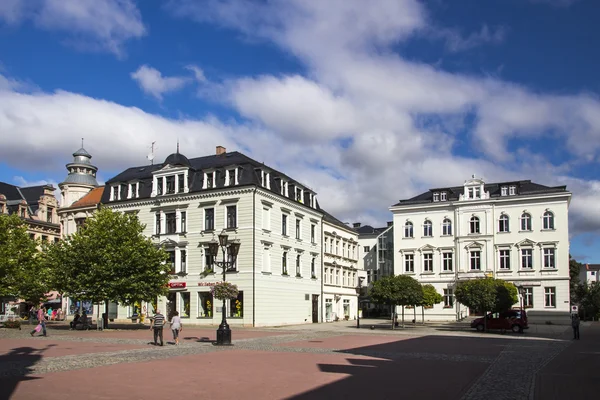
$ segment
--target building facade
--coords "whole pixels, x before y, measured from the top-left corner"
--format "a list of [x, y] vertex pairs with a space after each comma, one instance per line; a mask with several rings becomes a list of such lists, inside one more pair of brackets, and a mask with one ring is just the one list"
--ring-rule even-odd
[[363, 283], [365, 279], [364, 270], [359, 269], [359, 248], [357, 232], [346, 224], [327, 213], [323, 211], [323, 273], [324, 319], [326, 323], [342, 319], [349, 320], [356, 319], [358, 314], [358, 286]]
[[394, 222], [395, 274], [411, 275], [422, 283], [431, 283], [444, 298], [444, 302], [425, 311], [425, 318], [431, 320], [446, 320], [461, 319], [471, 314], [469, 310], [455, 301], [454, 292], [457, 282], [489, 276], [513, 282], [519, 289], [520, 303], [527, 309], [531, 321], [568, 321], [569, 303], [569, 257], [568, 208], [571, 196], [564, 186], [550, 187], [527, 181], [522, 181], [486, 184], [483, 180], [474, 178], [465, 181], [463, 186], [434, 189], [407, 200], [403, 200], [391, 207]]
[[213, 265], [207, 245], [223, 231], [241, 243], [235, 266], [226, 272], [226, 280], [237, 285], [240, 291], [238, 298], [227, 302], [226, 309], [230, 323], [234, 325], [261, 326], [321, 322], [323, 318], [322, 255], [322, 215], [314, 191], [288, 176], [237, 152], [228, 152], [219, 145], [215, 155], [189, 159], [178, 152], [171, 155], [161, 164], [130, 168], [107, 181], [102, 200], [103, 205], [120, 212], [135, 213], [146, 227], [145, 234], [169, 253], [172, 270], [168, 295], [153, 302], [118, 308], [116, 319], [136, 318], [140, 315], [151, 315], [156, 307], [168, 315], [175, 311], [189, 324], [218, 325], [221, 320], [221, 301], [212, 298], [210, 287], [222, 280], [222, 270]]

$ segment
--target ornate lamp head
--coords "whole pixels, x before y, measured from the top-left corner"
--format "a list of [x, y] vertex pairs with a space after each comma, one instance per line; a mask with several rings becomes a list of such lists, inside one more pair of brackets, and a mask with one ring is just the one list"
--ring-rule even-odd
[[208, 251], [210, 255], [214, 258], [218, 256], [219, 246], [219, 242], [213, 239], [212, 241], [208, 243]]
[[228, 243], [228, 236], [224, 228], [221, 233], [218, 235], [219, 241], [219, 245], [223, 247], [226, 247]]

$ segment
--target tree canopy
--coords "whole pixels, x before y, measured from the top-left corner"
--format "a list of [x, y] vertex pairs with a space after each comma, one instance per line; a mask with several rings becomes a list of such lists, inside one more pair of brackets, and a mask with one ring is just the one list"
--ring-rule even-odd
[[370, 293], [371, 298], [377, 303], [391, 305], [418, 305], [422, 301], [423, 293], [421, 285], [413, 278], [407, 275], [399, 275], [397, 276], [387, 276], [373, 283]]
[[483, 313], [490, 311], [493, 312], [501, 312], [509, 310], [514, 304], [518, 302], [518, 295], [516, 287], [513, 284], [500, 279], [496, 279], [489, 277], [487, 278], [470, 280], [458, 283], [455, 292], [455, 296], [457, 301], [476, 311]]
[[578, 290], [578, 286], [581, 282], [579, 276], [581, 270], [582, 264], [577, 261], [569, 254], [569, 264], [570, 286], [570, 297], [571, 303], [578, 303], [577, 294]]
[[433, 285], [429, 284], [422, 285], [423, 296], [422, 301], [419, 305], [423, 307], [432, 307], [436, 304], [443, 302], [443, 295], [439, 294]]
[[117, 212], [107, 208], [102, 208], [89, 218], [81, 229], [67, 239], [52, 245], [47, 254], [49, 262], [53, 265], [52, 282], [54, 287], [62, 293], [73, 298], [90, 300], [94, 302], [109, 300], [125, 304], [132, 304], [141, 300], [149, 301], [154, 300], [157, 296], [166, 294], [170, 268], [166, 263], [168, 256], [164, 250], [154, 245], [151, 239], [143, 235], [144, 226], [140, 222], [136, 215]]
[[16, 214], [8, 215], [0, 213], [0, 296], [18, 298], [35, 303], [44, 299], [48, 289], [47, 281], [48, 275], [38, 248], [39, 243], [31, 239], [27, 231], [27, 224]]

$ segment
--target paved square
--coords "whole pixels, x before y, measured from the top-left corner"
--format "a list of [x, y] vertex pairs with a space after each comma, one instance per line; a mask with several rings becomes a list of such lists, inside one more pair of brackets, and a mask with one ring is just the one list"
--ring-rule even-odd
[[[472, 332], [450, 332], [424, 327], [412, 330], [384, 331], [356, 330], [347, 325], [328, 325], [259, 329], [235, 329], [233, 347], [217, 347], [211, 343], [215, 335], [214, 329], [186, 329], [180, 346], [168, 345], [156, 347], [148, 344], [152, 338], [149, 330], [70, 331], [60, 327], [50, 327], [48, 337], [30, 337], [28, 331], [0, 330], [0, 399], [63, 399], [67, 398], [112, 399], [204, 398], [209, 399], [315, 399], [354, 398], [493, 399], [566, 398], [575, 393], [578, 399], [591, 398], [590, 385], [598, 392], [596, 381], [582, 379], [591, 368], [585, 367], [597, 363], [600, 350], [592, 339], [600, 337], [600, 326], [583, 327], [582, 337], [589, 340], [573, 343], [564, 335], [547, 338], [524, 335], [481, 334]], [[576, 389], [564, 384], [565, 380], [577, 383]], [[165, 339], [170, 339], [170, 332], [165, 329]]]

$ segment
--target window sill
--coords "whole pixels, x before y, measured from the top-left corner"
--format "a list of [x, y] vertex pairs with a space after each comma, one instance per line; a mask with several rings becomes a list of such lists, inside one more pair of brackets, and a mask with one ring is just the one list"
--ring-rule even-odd
[[313, 280], [317, 280], [318, 278], [315, 276], [311, 276], [312, 281]]
[[441, 271], [440, 274], [454, 274], [454, 271]]
[[262, 228], [263, 233], [271, 233], [272, 231], [270, 229]]
[[556, 272], [559, 270], [556, 268], [547, 268], [545, 267], [540, 270], [542, 272]]
[[282, 274], [283, 277], [289, 277], [289, 274], [284, 274], [286, 273]]
[[544, 306], [545, 309], [556, 309], [556, 306]]
[[497, 234], [508, 234], [512, 232], [509, 231], [498, 231]]
[[521, 268], [523, 269], [519, 269], [518, 272], [535, 272], [533, 268]]
[[206, 229], [201, 231], [201, 233], [211, 233], [215, 232], [215, 231], [214, 227], [213, 229]]
[[432, 272], [423, 272], [419, 275], [433, 275], [436, 273]]
[[439, 236], [443, 237], [450, 237], [454, 236], [450, 233], [451, 234], [443, 234]]
[[296, 275], [295, 277], [300, 279], [303, 277], [301, 275]]
[[295, 239], [297, 242], [301, 242], [304, 241], [300, 238], [296, 237]]
[[237, 226], [235, 227], [229, 227], [225, 228], [225, 231], [230, 231], [228, 232], [235, 231], [239, 228]]
[[243, 319], [243, 316], [230, 316], [227, 318], [232, 319]]
[[263, 272], [260, 272], [264, 275], [272, 275], [272, 272], [261, 271]]
[[514, 272], [510, 269], [499, 269], [495, 272], [500, 273], [509, 273]]
[[311, 241], [311, 245], [315, 246], [318, 244], [314, 241]]
[[211, 319], [214, 317], [210, 316], [200, 316], [196, 317], [196, 319]]
[[532, 232], [531, 228], [530, 230], [520, 230], [517, 232], [522, 233], [528, 233]]
[[445, 306], [442, 308], [447, 309], [452, 309], [455, 307], [453, 306]]
[[550, 229], [541, 229], [540, 232], [553, 232], [557, 230], [554, 228]]
[[414, 239], [414, 237], [403, 237], [402, 239], [404, 240], [405, 239]]
[[408, 275], [415, 275], [415, 272], [414, 271], [410, 271], [409, 273], [409, 271], [405, 271], [405, 273], [403, 274]]
[[485, 272], [480, 269], [469, 269], [471, 270], [467, 271], [467, 273], [480, 273]]
[[430, 238], [434, 237], [431, 235], [427, 235], [425, 236], [421, 236], [421, 239]]
[[284, 238], [289, 239], [289, 236], [286, 234], [282, 233], [281, 236]]

